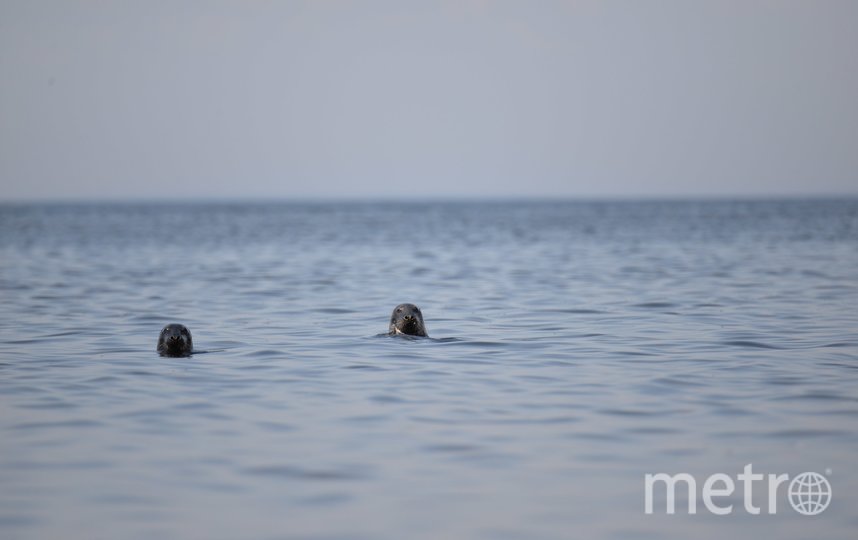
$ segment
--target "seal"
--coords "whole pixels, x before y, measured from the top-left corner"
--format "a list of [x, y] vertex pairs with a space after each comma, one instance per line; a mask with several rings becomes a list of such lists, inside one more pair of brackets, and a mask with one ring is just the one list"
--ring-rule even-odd
[[193, 347], [192, 338], [188, 328], [181, 324], [172, 323], [165, 326], [160, 333], [157, 346], [157, 350], [162, 356], [179, 357], [189, 356], [193, 351]]
[[389, 328], [389, 335], [398, 335], [402, 334], [416, 336], [427, 337], [426, 329], [422, 314], [420, 310], [415, 304], [405, 303], [397, 306], [392, 313]]

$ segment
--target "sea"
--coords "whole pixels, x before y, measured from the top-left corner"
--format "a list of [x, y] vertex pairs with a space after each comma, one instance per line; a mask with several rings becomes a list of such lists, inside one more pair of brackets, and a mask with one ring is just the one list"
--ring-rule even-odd
[[[762, 200], [283, 202], [1, 204], [0, 209], [0, 535], [1, 539], [526, 540], [592, 539], [855, 538], [858, 518], [858, 198]], [[404, 301], [421, 306], [429, 338], [388, 337], [390, 311]], [[196, 352], [188, 358], [159, 357], [155, 348], [160, 329], [174, 321], [190, 328]]]

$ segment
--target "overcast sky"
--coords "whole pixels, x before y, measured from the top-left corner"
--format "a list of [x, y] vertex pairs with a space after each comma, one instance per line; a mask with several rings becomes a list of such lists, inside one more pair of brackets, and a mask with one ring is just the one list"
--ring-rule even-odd
[[156, 1], [0, 0], [0, 199], [279, 198], [358, 197], [362, 198], [698, 196], [858, 194], [858, 1], [728, 1], [454, 1], [444, 2]]

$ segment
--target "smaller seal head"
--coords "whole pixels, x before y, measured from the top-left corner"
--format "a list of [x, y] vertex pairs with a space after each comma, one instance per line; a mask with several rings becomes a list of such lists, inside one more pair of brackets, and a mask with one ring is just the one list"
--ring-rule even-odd
[[421, 311], [416, 305], [408, 303], [397, 305], [392, 312], [389, 328], [389, 335], [403, 334], [424, 337], [428, 336], [426, 330]]
[[191, 354], [193, 349], [192, 338], [188, 328], [181, 324], [167, 324], [161, 332], [158, 341], [157, 350], [162, 356], [179, 357], [187, 356]]

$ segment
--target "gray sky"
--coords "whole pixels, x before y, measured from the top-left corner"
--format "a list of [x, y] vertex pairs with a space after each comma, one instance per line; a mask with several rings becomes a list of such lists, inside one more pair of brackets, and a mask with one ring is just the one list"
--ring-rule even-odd
[[0, 199], [359, 197], [546, 197], [858, 194], [858, 1], [546, 1], [352, 2], [0, 0]]

